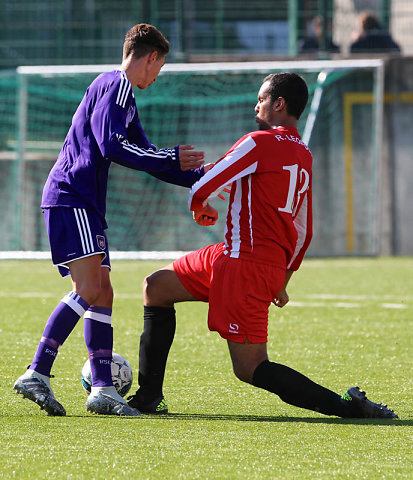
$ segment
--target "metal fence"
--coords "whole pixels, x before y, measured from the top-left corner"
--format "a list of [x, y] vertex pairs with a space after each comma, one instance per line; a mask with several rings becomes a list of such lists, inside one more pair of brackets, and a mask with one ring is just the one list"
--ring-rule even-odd
[[[0, 68], [13, 68], [19, 65], [119, 63], [122, 52], [121, 48], [125, 32], [135, 23], [148, 22], [158, 26], [171, 41], [172, 49], [169, 61], [207, 61], [212, 58], [253, 60], [296, 57], [302, 54], [301, 48], [305, 39], [314, 35], [314, 30], [319, 31], [319, 48], [306, 53], [316, 57], [348, 56], [352, 36], [356, 34], [358, 12], [370, 9], [391, 33], [405, 55], [413, 55], [413, 2], [409, 0], [260, 0], [213, 0], [209, 1], [195, 0], [92, 0], [0, 0]], [[331, 49], [331, 40], [338, 48]]]

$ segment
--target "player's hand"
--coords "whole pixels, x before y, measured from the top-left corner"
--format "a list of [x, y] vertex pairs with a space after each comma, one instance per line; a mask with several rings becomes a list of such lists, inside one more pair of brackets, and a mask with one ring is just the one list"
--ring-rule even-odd
[[289, 297], [285, 288], [282, 288], [277, 294], [275, 298], [272, 303], [278, 307], [281, 308], [285, 306], [289, 301]]
[[209, 164], [205, 164], [204, 167], [204, 173], [206, 173], [213, 168], [215, 164], [213, 163], [207, 163]]
[[193, 214], [194, 221], [198, 224], [202, 226], [210, 226], [215, 224], [218, 218], [218, 211], [214, 208], [207, 204], [202, 210], [194, 211]]
[[180, 167], [182, 171], [190, 170], [192, 169], [196, 169], [202, 166], [204, 162], [203, 160], [205, 155], [203, 151], [194, 151], [194, 146], [190, 145], [179, 145], [179, 155]]

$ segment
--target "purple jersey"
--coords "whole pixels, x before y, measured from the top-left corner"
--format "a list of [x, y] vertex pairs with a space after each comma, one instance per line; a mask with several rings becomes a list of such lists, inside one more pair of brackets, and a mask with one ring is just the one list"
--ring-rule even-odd
[[41, 207], [46, 208], [60, 206], [82, 208], [91, 208], [97, 212], [106, 228], [105, 214], [108, 171], [112, 161], [129, 168], [145, 171], [166, 182], [189, 187], [204, 174], [203, 168], [182, 172], [180, 168], [178, 146], [171, 149], [158, 149], [148, 140], [140, 123], [131, 84], [123, 70], [117, 70], [99, 75], [90, 85], [73, 117], [71, 126], [57, 160], [50, 173], [44, 187]]

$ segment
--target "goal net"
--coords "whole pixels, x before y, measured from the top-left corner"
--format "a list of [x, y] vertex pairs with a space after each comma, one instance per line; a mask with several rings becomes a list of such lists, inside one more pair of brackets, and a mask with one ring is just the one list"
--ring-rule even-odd
[[[241, 135], [256, 129], [254, 114], [257, 92], [265, 75], [280, 71], [294, 71], [302, 75], [309, 85], [310, 100], [299, 124], [299, 130], [314, 155], [314, 238], [308, 254], [315, 256], [354, 255], [377, 255], [378, 215], [378, 186], [383, 96], [383, 66], [381, 60], [367, 60], [264, 62], [189, 64], [167, 64], [155, 84], [135, 95], [140, 118], [149, 139], [160, 148], [189, 143], [205, 151], [207, 162], [213, 162], [223, 155]], [[116, 68], [110, 65], [85, 66], [20, 67], [14, 72], [3, 72], [0, 77], [0, 205], [3, 218], [0, 227], [0, 257], [13, 256], [13, 251], [47, 252], [49, 248], [39, 204], [44, 183], [67, 133], [72, 117], [88, 86], [99, 73]], [[111, 250], [126, 256], [151, 257], [147, 252], [163, 252], [152, 256], [171, 257], [177, 252], [193, 250], [207, 244], [222, 241], [225, 218], [226, 202], [214, 202], [220, 212], [220, 220], [214, 228], [201, 228], [194, 223], [187, 206], [188, 189], [164, 183], [143, 172], [138, 172], [111, 164], [107, 202], [108, 237]]]

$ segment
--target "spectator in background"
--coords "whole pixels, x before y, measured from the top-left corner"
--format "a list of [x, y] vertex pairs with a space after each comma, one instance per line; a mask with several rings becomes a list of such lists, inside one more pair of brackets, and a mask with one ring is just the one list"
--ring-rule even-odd
[[[302, 42], [299, 48], [299, 53], [312, 53], [320, 51], [322, 49], [323, 31], [323, 16], [317, 16], [311, 21], [310, 30], [310, 35], [302, 40]], [[331, 23], [327, 23], [327, 30], [325, 50], [330, 53], [340, 53], [340, 47], [333, 42], [331, 36]]]
[[356, 38], [350, 46], [350, 53], [372, 53], [377, 52], [396, 53], [400, 53], [400, 47], [392, 38], [390, 34], [380, 23], [376, 16], [370, 12], [366, 11], [359, 14], [358, 19], [358, 24], [359, 30]]

